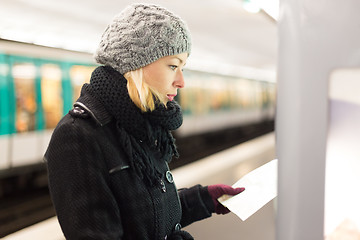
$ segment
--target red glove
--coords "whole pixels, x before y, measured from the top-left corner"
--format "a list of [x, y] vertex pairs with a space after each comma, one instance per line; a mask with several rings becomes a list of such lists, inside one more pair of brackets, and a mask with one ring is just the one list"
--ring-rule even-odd
[[208, 186], [208, 190], [209, 194], [211, 197], [215, 207], [215, 213], [220, 214], [226, 214], [230, 212], [230, 210], [222, 205], [217, 199], [223, 195], [225, 194], [230, 195], [236, 195], [244, 191], [246, 189], [244, 188], [233, 188], [230, 186], [222, 184], [215, 184], [217, 185], [212, 185]]

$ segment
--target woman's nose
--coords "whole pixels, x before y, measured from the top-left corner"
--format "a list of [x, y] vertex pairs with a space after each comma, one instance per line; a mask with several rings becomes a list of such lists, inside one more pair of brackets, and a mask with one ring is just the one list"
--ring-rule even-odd
[[176, 78], [174, 82], [174, 86], [177, 88], [184, 88], [185, 84], [183, 73], [182, 71], [178, 71], [177, 76], [176, 74]]

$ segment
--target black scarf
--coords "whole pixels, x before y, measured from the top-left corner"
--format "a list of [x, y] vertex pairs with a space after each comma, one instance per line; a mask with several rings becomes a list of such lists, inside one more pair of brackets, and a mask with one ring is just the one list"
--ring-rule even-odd
[[[174, 101], [168, 101], [166, 108], [163, 104], [157, 103], [154, 111], [150, 112], [142, 112], [132, 101], [129, 96], [127, 88], [127, 80], [118, 72], [114, 69], [108, 66], [102, 66], [95, 69], [91, 77], [90, 84], [85, 85], [84, 88], [97, 98], [101, 102], [105, 108], [116, 120], [116, 124], [121, 145], [130, 160], [130, 164], [141, 178], [151, 185], [159, 183], [160, 174], [156, 169], [154, 165], [155, 161], [171, 161], [173, 155], [179, 156], [175, 145], [175, 141], [170, 131], [179, 128], [182, 123], [182, 115], [180, 106]], [[160, 159], [155, 159], [154, 154], [149, 154], [149, 150], [157, 151], [161, 153]]]

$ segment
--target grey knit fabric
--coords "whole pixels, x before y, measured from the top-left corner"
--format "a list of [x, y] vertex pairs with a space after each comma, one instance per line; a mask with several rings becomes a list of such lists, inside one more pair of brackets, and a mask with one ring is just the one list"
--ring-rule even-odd
[[191, 50], [191, 38], [190, 33], [186, 24], [183, 20], [166, 9], [156, 5], [148, 4], [132, 4], [119, 13], [108, 26], [102, 36], [101, 42], [94, 56], [98, 63], [110, 66], [114, 68], [122, 74], [145, 66], [164, 56], [174, 55], [186, 52], [190, 54]]

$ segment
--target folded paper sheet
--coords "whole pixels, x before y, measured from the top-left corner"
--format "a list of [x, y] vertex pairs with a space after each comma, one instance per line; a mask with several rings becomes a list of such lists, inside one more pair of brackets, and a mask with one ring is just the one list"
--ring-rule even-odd
[[240, 219], [244, 221], [253, 214], [261, 208], [267, 203], [277, 196], [277, 164], [278, 160], [275, 159], [254, 170], [244, 176], [232, 186], [234, 187], [245, 187], [245, 191], [235, 196], [231, 196], [225, 195], [219, 198], [218, 200], [231, 211], [237, 215]]

